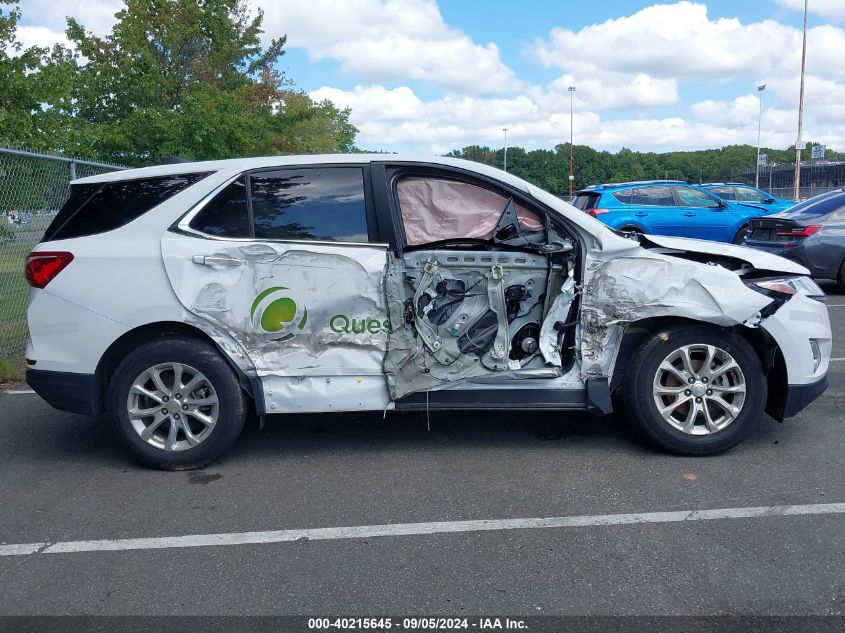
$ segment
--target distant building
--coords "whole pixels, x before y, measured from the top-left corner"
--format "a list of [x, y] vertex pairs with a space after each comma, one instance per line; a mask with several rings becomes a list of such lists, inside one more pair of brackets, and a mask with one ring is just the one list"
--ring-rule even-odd
[[[802, 161], [800, 177], [800, 185], [802, 192], [802, 198], [845, 186], [845, 162], [818, 161], [814, 163]], [[794, 164], [772, 164], [766, 167], [761, 167], [759, 180], [761, 189], [774, 190], [794, 189]], [[755, 176], [754, 170], [746, 170], [739, 174], [744, 181], [753, 183]]]

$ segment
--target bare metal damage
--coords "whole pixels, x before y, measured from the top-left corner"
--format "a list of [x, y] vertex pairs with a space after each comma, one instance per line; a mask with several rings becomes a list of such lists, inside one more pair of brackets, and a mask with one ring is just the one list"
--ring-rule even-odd
[[584, 379], [608, 376], [612, 373], [617, 347], [627, 325], [642, 319], [663, 316], [694, 319], [722, 326], [744, 325], [755, 328], [760, 322], [760, 311], [772, 300], [748, 288], [736, 274], [718, 265], [702, 264], [647, 250], [635, 246], [628, 252], [603, 253], [594, 249], [587, 256], [586, 282], [582, 294], [580, 334], [581, 374]]
[[546, 256], [522, 252], [430, 250], [407, 253], [400, 259], [391, 259], [388, 268], [386, 290], [392, 327], [385, 367], [391, 394], [397, 398], [418, 391], [446, 389], [457, 383], [484, 376], [505, 380], [518, 380], [540, 377], [553, 378], [561, 374], [552, 368], [541, 374], [535, 373], [546, 366], [539, 352], [538, 341], [543, 314], [547, 300], [547, 282], [550, 266]]
[[[612, 375], [619, 343], [628, 325], [642, 319], [661, 316], [684, 317], [723, 326], [759, 326], [760, 312], [772, 300], [747, 288], [738, 275], [718, 265], [703, 264], [636, 246], [609, 251], [593, 248], [583, 257], [584, 283], [575, 281], [574, 260], [515, 250], [479, 251], [431, 250], [406, 253], [400, 258], [390, 256], [385, 247], [202, 240], [170, 234], [163, 243], [170, 280], [192, 317], [246, 371], [261, 378], [268, 412], [387, 409], [394, 399], [419, 391], [472, 387], [476, 389], [517, 388], [581, 389], [586, 380]], [[561, 349], [561, 333], [574, 302], [581, 302], [573, 349]], [[277, 299], [290, 300], [286, 322], [275, 324], [262, 317]], [[203, 257], [236, 260], [236, 265], [198, 265]]]
[[383, 290], [387, 248], [378, 246], [280, 243], [252, 243], [233, 240], [201, 240], [170, 233], [162, 244], [169, 276], [178, 296], [202, 329], [209, 332], [227, 354], [240, 359], [239, 366], [250, 365], [248, 372], [261, 378], [268, 410], [285, 411], [381, 409], [389, 402], [383, 376], [383, 364], [389, 328]]

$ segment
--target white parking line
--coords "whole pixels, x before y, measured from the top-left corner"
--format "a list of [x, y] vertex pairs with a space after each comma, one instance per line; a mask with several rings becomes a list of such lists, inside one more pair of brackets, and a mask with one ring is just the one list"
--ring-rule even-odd
[[29, 394], [33, 394], [36, 393], [32, 390], [9, 390], [5, 391], [0, 391], [0, 393], [11, 395]]
[[684, 522], [710, 520], [840, 514], [845, 513], [845, 503], [814, 504], [637, 513], [538, 518], [526, 518], [392, 524], [250, 532], [211, 534], [199, 534], [168, 537], [92, 540], [0, 545], [0, 556], [138, 550], [277, 543], [312, 540], [330, 540], [508, 530], [589, 527]]
[[840, 357], [842, 358], [832, 358], [831, 357], [830, 362], [840, 362], [845, 361], [845, 357]]

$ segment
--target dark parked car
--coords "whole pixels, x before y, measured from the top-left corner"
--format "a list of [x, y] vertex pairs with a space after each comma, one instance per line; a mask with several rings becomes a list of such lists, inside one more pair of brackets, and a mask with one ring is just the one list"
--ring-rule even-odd
[[808, 268], [814, 277], [825, 279], [835, 279], [841, 291], [845, 291], [845, 188], [817, 196], [798, 204], [786, 211], [764, 217], [753, 218], [744, 245], [768, 251], [796, 261]]

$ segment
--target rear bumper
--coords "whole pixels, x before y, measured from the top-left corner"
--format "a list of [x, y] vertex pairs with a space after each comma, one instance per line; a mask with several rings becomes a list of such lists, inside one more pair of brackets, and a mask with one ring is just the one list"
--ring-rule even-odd
[[813, 383], [796, 385], [794, 384], [787, 386], [787, 391], [783, 406], [783, 410], [779, 418], [785, 418], [795, 416], [807, 406], [821, 395], [827, 389], [829, 382], [826, 374], [821, 379]]
[[96, 415], [102, 411], [102, 404], [99, 397], [94, 374], [87, 374], [42, 370], [26, 369], [26, 382], [33, 390], [49, 404], [58, 410], [87, 415]]

